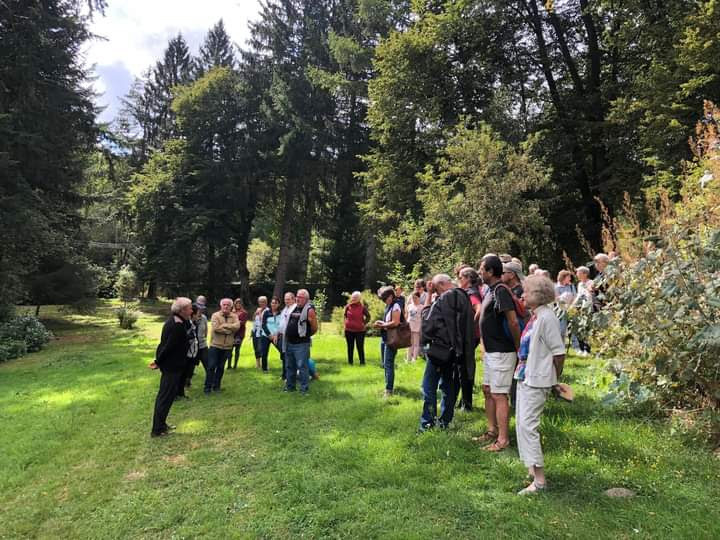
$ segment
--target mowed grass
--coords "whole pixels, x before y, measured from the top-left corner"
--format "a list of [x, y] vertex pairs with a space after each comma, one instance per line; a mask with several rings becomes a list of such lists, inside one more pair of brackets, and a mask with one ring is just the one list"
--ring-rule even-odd
[[[287, 538], [720, 538], [717, 504], [720, 494], [720, 463], [707, 449], [692, 447], [671, 435], [666, 425], [613, 415], [600, 406], [603, 372], [597, 360], [570, 358], [567, 373], [578, 395], [574, 405], [550, 401], [542, 425], [550, 490], [539, 497], [522, 498], [514, 494], [527, 483], [515, 450], [498, 455], [483, 452], [469, 439], [486, 428], [482, 411], [458, 414], [450, 431], [416, 434], [421, 405], [420, 385], [424, 364], [407, 365], [398, 354], [397, 397], [382, 401], [383, 380], [377, 339], [367, 339], [368, 366], [346, 365], [344, 338], [328, 333], [315, 338], [312, 352], [322, 379], [312, 383], [310, 397], [282, 393], [277, 352], [270, 352], [271, 374], [257, 372], [249, 340], [244, 344], [240, 368], [225, 374], [223, 394], [206, 397], [201, 393], [202, 366], [193, 380], [189, 401], [174, 404], [169, 420], [178, 430], [168, 438], [150, 439], [149, 430], [159, 375], [145, 367], [153, 355], [163, 319], [144, 314], [136, 331], [121, 331], [107, 308], [94, 317], [64, 317], [44, 309], [58, 338], [44, 351], [0, 366], [0, 538]], [[602, 491], [622, 485], [638, 492], [633, 499], [609, 499]]]

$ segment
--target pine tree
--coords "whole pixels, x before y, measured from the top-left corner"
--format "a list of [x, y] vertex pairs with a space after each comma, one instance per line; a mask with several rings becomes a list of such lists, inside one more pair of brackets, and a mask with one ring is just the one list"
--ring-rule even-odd
[[88, 85], [88, 76], [80, 56], [81, 47], [90, 37], [88, 23], [93, 10], [102, 10], [104, 3], [75, 0], [18, 1], [0, 2], [0, 143], [0, 229], [4, 232], [0, 254], [0, 302], [12, 303], [24, 297], [34, 287], [40, 274], [73, 273], [80, 275], [88, 267], [82, 255], [83, 239], [78, 236], [81, 217], [77, 210], [81, 200], [75, 189], [83, 174], [85, 155], [94, 145], [98, 133], [94, 124], [96, 112]]
[[203, 43], [200, 48], [198, 57], [195, 61], [195, 71], [198, 78], [215, 67], [227, 67], [234, 70], [236, 64], [236, 60], [234, 52], [234, 47], [230, 38], [227, 33], [222, 18], [208, 32]]

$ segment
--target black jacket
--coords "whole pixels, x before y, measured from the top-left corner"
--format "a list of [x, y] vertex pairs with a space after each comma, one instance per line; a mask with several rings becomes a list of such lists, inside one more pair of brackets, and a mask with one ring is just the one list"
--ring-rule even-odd
[[155, 362], [162, 371], [175, 372], [180, 372], [184, 370], [188, 360], [187, 355], [190, 344], [187, 333], [187, 328], [185, 322], [177, 323], [173, 314], [164, 324], [162, 331], [160, 344], [157, 346]]
[[421, 339], [424, 344], [433, 341], [454, 350], [457, 357], [456, 363], [465, 365], [470, 377], [474, 377], [475, 373], [474, 314], [466, 292], [459, 288], [454, 288], [442, 294], [431, 307], [423, 310]]

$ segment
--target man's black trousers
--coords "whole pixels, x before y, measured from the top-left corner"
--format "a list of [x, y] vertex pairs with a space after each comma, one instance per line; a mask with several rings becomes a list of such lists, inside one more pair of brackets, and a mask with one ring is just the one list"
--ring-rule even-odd
[[161, 375], [159, 390], [156, 399], [153, 420], [152, 433], [157, 435], [167, 430], [166, 420], [174, 400], [177, 395], [180, 382], [183, 376], [182, 372], [163, 371]]

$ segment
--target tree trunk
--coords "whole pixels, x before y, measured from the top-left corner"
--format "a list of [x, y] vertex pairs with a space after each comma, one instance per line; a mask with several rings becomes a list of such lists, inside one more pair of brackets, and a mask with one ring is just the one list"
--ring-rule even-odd
[[40, 310], [41, 305], [40, 307], [39, 303], [36, 307], [35, 313], [35, 317], [38, 318], [39, 318]]
[[240, 296], [243, 300], [243, 302], [247, 304], [250, 299], [249, 282], [249, 272], [247, 266], [247, 254], [249, 246], [249, 237], [252, 223], [254, 216], [245, 221], [246, 228], [238, 235], [237, 242], [237, 256], [236, 260], [237, 264], [237, 277], [241, 284], [240, 287]]
[[308, 267], [312, 236], [312, 220], [310, 217], [306, 216], [302, 227], [300, 228], [302, 236], [298, 239], [297, 248], [297, 278], [300, 283], [304, 283], [307, 279], [308, 273]]
[[285, 287], [290, 259], [292, 234], [295, 224], [295, 212], [293, 207], [295, 192], [295, 181], [287, 178], [285, 191], [284, 212], [281, 224], [278, 263], [275, 275], [275, 283], [273, 293], [274, 296], [282, 297], [281, 296]]
[[374, 233], [371, 231], [366, 240], [366, 251], [364, 271], [364, 288], [373, 290], [376, 284], [377, 264], [376, 242], [376, 238]]
[[155, 300], [157, 297], [157, 282], [155, 278], [151, 278], [148, 282], [148, 287], [147, 289], [146, 298], [150, 300]]
[[216, 251], [213, 242], [208, 242], [208, 253], [206, 286], [206, 290], [205, 294], [209, 296], [212, 301], [217, 300], [215, 293], [215, 288], [217, 288], [216, 277]]

